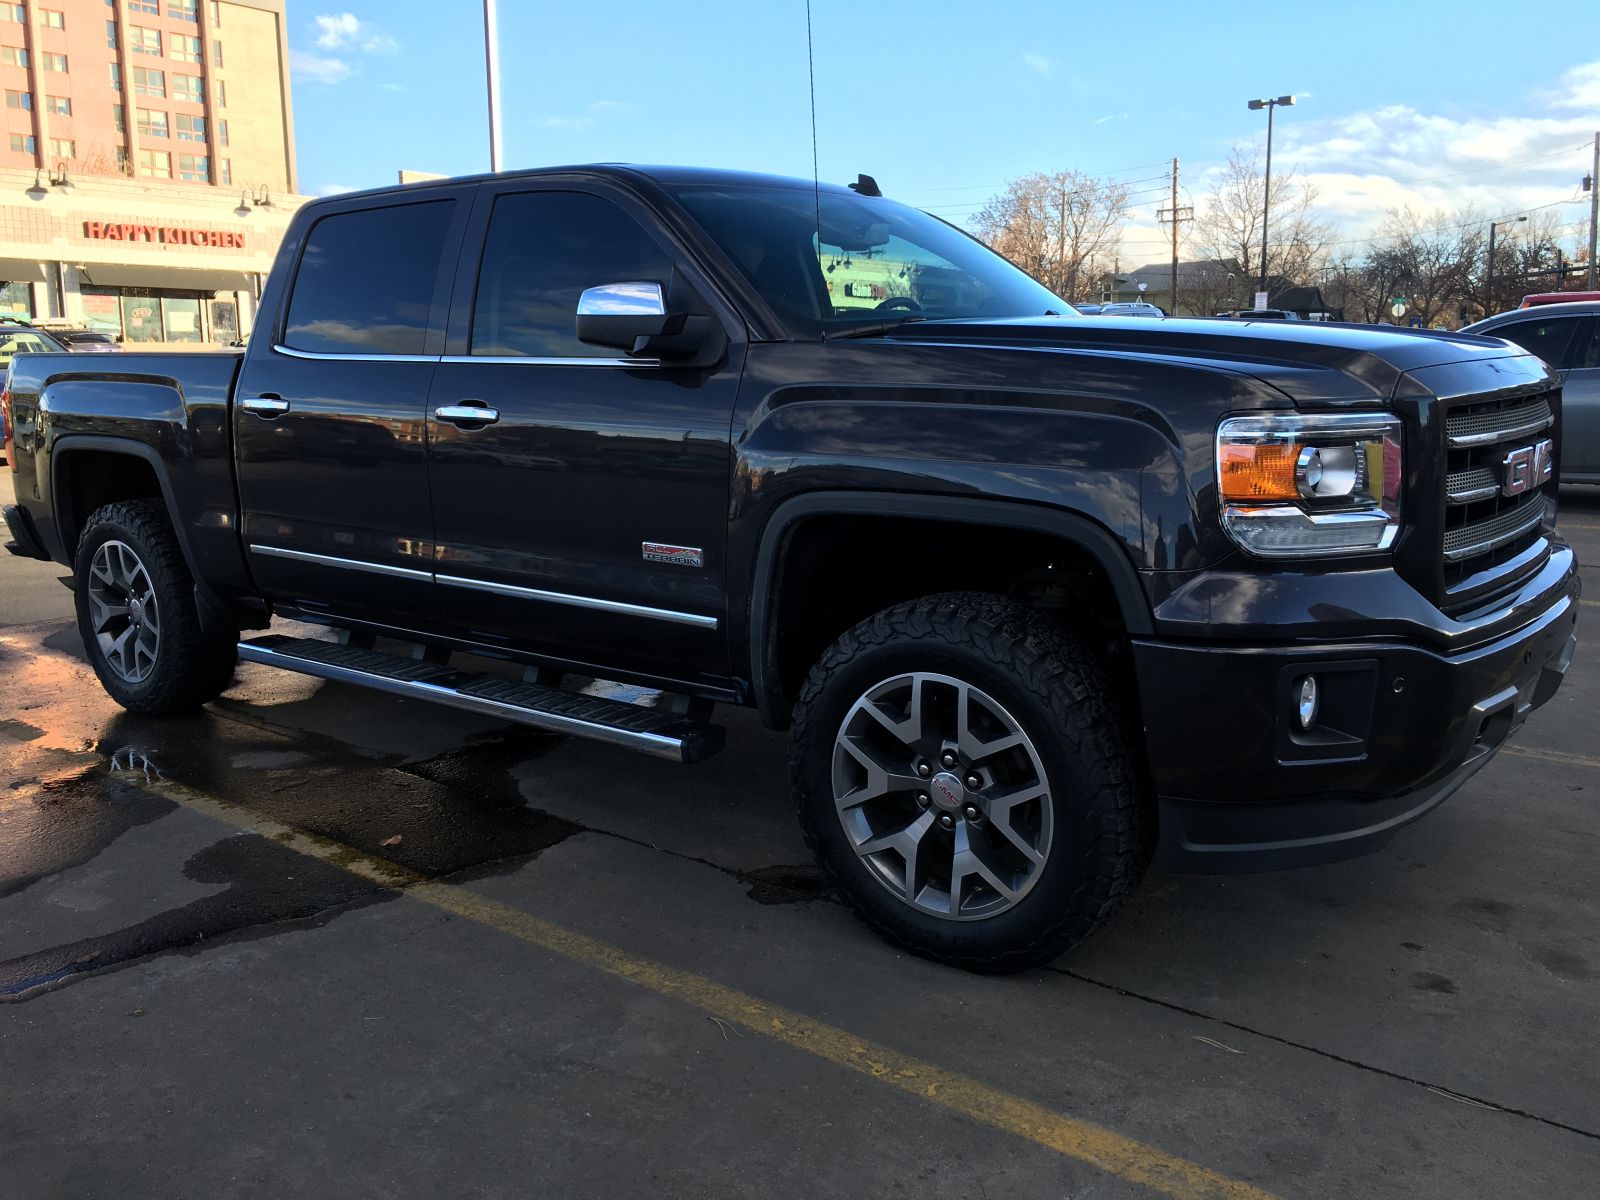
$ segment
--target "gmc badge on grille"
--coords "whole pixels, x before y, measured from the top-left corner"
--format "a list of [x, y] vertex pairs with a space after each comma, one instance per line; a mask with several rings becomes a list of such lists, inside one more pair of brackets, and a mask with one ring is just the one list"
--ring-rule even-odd
[[703, 568], [703, 553], [702, 548], [645, 542], [642, 545], [642, 556], [644, 561], [697, 568]]
[[1553, 477], [1554, 461], [1554, 448], [1552, 439], [1544, 439], [1534, 445], [1520, 448], [1509, 452], [1504, 459], [1505, 472], [1502, 493], [1508, 497], [1519, 495], [1548, 482]]

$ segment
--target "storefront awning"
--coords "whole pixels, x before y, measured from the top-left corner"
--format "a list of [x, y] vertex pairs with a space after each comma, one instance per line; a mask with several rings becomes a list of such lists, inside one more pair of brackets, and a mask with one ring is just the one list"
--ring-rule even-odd
[[43, 265], [38, 262], [4, 258], [0, 258], [0, 282], [10, 283], [15, 282], [44, 282], [46, 277]]
[[85, 264], [78, 268], [90, 284], [97, 286], [182, 290], [199, 292], [250, 291], [252, 287], [250, 274], [236, 270], [204, 270], [135, 265]]

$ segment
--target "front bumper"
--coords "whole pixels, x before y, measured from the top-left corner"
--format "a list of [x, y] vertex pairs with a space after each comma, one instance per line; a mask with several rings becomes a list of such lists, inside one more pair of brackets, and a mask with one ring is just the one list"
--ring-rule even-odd
[[[1536, 618], [1512, 632], [1467, 650], [1447, 654], [1398, 641], [1258, 646], [1198, 645], [1141, 640], [1133, 642], [1150, 769], [1159, 803], [1159, 866], [1181, 872], [1238, 872], [1310, 865], [1354, 856], [1382, 847], [1397, 829], [1438, 805], [1487, 763], [1532, 710], [1553, 697], [1575, 652], [1578, 583], [1574, 575]], [[1324, 695], [1323, 714], [1310, 732], [1302, 735], [1292, 719], [1292, 693], [1306, 674], [1317, 674]]]

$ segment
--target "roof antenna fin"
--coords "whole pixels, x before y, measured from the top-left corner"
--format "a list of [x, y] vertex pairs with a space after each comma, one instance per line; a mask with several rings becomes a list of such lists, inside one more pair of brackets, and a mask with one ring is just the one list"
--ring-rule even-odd
[[859, 174], [856, 182], [846, 185], [852, 190], [863, 196], [874, 197], [879, 197], [883, 195], [875, 179], [871, 175]]

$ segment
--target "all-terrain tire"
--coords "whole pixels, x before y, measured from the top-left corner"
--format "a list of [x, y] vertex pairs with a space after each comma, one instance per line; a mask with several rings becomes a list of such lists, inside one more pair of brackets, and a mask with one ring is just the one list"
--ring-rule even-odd
[[[794, 709], [788, 765], [806, 840], [856, 913], [885, 938], [921, 956], [976, 972], [1005, 973], [1047, 964], [1095, 931], [1134, 887], [1149, 859], [1151, 816], [1140, 773], [1132, 757], [1127, 714], [1099, 653], [1070, 627], [1001, 596], [976, 593], [933, 595], [883, 610], [842, 635], [815, 664]], [[988, 918], [959, 920], [932, 914], [904, 899], [911, 887], [909, 866], [904, 887], [889, 886], [862, 857], [835, 800], [836, 740], [846, 719], [875, 687], [908, 673], [926, 673], [964, 682], [1004, 707], [1035, 748], [1048, 786], [1054, 833], [1043, 863], [1020, 901]], [[924, 794], [912, 798], [927, 812], [937, 812]]]
[[[79, 541], [74, 568], [74, 588], [79, 629], [90, 662], [109, 695], [130, 712], [159, 715], [189, 712], [213, 699], [231, 684], [236, 664], [237, 630], [205, 626], [200, 619], [192, 578], [162, 501], [138, 500], [105, 505], [91, 514]], [[142, 567], [159, 626], [152, 662], [141, 662], [142, 675], [115, 667], [96, 626], [96, 606], [90, 587], [108, 585], [95, 575], [96, 555], [109, 543], [120, 543], [117, 560]], [[108, 623], [110, 637], [124, 628], [119, 616]]]

